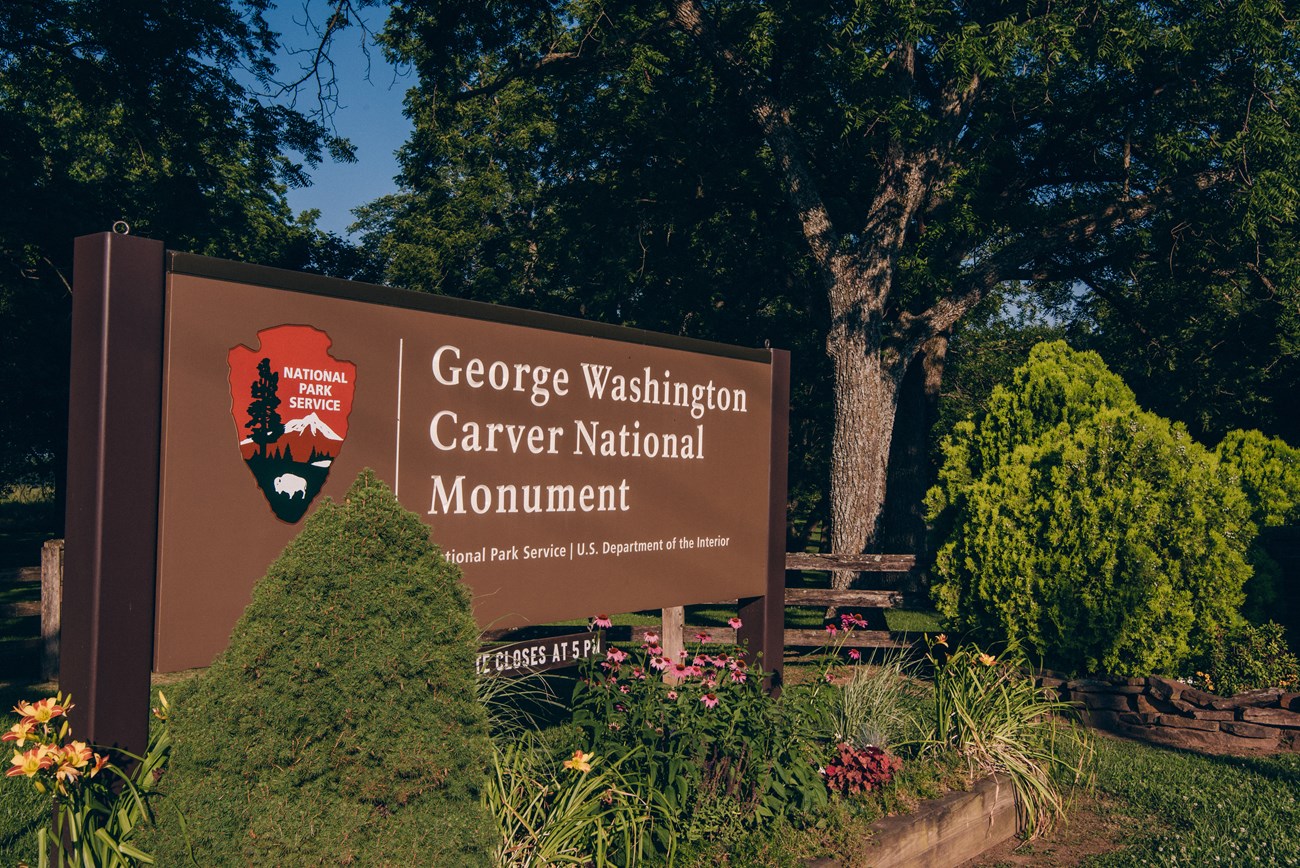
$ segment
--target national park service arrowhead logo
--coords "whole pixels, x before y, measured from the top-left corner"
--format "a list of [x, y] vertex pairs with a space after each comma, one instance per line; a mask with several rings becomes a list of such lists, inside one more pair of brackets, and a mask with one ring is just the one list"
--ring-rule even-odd
[[354, 391], [356, 365], [330, 356], [331, 338], [323, 331], [306, 325], [282, 325], [258, 331], [259, 349], [236, 345], [228, 354], [231, 394], [231, 410], [242, 456], [276, 516], [289, 524], [299, 521], [324, 484], [346, 438]]

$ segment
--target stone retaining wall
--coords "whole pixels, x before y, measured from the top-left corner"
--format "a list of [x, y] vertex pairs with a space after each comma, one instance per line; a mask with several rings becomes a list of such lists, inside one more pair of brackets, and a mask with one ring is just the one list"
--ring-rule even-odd
[[1085, 724], [1156, 744], [1214, 754], [1253, 754], [1300, 750], [1300, 693], [1290, 693], [1275, 689], [1252, 691], [1231, 697], [1218, 697], [1171, 679], [1153, 676], [1142, 678], [1106, 677], [1063, 679], [1048, 673], [1037, 676], [1037, 683], [1061, 699], [1078, 703]]

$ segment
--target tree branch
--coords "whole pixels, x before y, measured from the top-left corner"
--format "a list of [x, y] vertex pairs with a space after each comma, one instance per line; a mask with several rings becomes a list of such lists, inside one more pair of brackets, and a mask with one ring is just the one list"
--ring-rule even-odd
[[759, 82], [757, 74], [735, 51], [721, 43], [711, 23], [697, 0], [670, 0], [669, 9], [672, 22], [701, 46], [730, 86], [744, 99], [774, 155], [790, 202], [800, 223], [807, 244], [828, 288], [835, 284], [835, 257], [840, 238], [831, 222], [830, 215], [806, 160], [802, 145], [793, 127], [789, 108], [780, 102]]

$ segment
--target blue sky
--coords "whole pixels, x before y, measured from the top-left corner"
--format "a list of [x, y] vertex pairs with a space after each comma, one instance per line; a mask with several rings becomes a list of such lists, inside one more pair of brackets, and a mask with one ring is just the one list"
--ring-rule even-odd
[[[387, 64], [376, 46], [370, 47], [369, 66], [361, 47], [361, 32], [354, 27], [339, 33], [331, 54], [337, 67], [339, 108], [333, 120], [337, 131], [356, 146], [357, 162], [350, 164], [326, 162], [310, 172], [314, 183], [310, 187], [290, 190], [287, 199], [295, 212], [316, 208], [321, 212], [319, 227], [343, 235], [354, 220], [350, 210], [397, 189], [393, 179], [398, 169], [394, 152], [405, 142], [412, 126], [402, 112], [403, 95], [414, 84], [414, 74]], [[310, 44], [314, 37], [305, 27], [304, 0], [288, 0], [268, 15], [270, 25], [281, 33], [283, 45], [298, 46]], [[373, 30], [381, 29], [386, 9], [366, 9], [368, 26]], [[282, 57], [281, 74], [286, 77], [293, 73], [297, 61]]]

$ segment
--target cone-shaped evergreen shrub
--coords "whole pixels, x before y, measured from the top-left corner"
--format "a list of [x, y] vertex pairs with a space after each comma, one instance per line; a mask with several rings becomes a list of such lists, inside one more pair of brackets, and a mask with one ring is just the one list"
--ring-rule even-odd
[[941, 543], [936, 560], [935, 601], [952, 629], [974, 632], [987, 641], [1012, 640], [1049, 667], [1068, 671], [1125, 674], [1176, 674], [1211, 644], [1214, 633], [1239, 624], [1243, 585], [1251, 571], [1244, 555], [1257, 530], [1236, 477], [1180, 426], [1140, 409], [1131, 391], [1092, 353], [1079, 353], [1060, 342], [1036, 346], [1009, 386], [996, 388], [982, 419], [958, 424], [944, 443], [945, 462], [927, 500]]
[[[478, 633], [457, 568], [443, 560], [429, 540], [426, 526], [399, 505], [389, 489], [367, 470], [356, 480], [343, 503], [324, 502], [259, 583], [227, 649], [213, 665], [173, 695], [174, 757], [162, 789], [185, 817], [199, 865], [312, 865], [471, 866], [488, 864], [489, 819], [478, 804], [490, 753], [485, 715], [475, 696], [473, 661]], [[163, 865], [190, 865], [172, 808], [162, 805], [149, 845]]]

